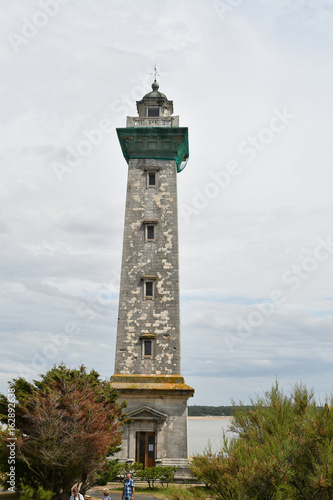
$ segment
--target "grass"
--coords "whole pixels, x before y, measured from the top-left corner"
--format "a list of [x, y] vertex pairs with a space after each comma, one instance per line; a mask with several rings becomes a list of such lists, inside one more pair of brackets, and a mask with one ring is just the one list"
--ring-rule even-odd
[[[165, 500], [211, 500], [212, 498], [209, 491], [203, 486], [196, 486], [183, 484], [179, 485], [170, 484], [167, 488], [163, 487], [159, 484], [156, 484], [154, 489], [151, 489], [147, 486], [141, 485], [137, 485], [135, 489], [136, 495], [144, 494]], [[16, 500], [18, 496], [12, 493], [0, 493], [0, 500]], [[110, 490], [110, 495], [112, 499], [112, 492], [122, 492], [122, 485], [117, 485], [115, 486], [111, 483], [107, 486]], [[103, 490], [104, 487], [99, 487], [95, 489]], [[91, 500], [95, 500], [93, 496]]]
[[169, 488], [161, 488], [150, 490], [151, 494], [159, 498], [171, 500], [205, 500], [211, 497], [210, 496], [206, 488], [202, 486], [184, 485], [169, 485]]
[[[182, 484], [179, 485], [171, 484], [170, 483], [168, 487], [164, 487], [159, 483], [156, 484], [154, 489], [149, 489], [149, 487], [141, 484], [136, 483], [135, 492], [136, 494], [140, 495], [140, 494], [153, 496], [160, 499], [167, 500], [206, 500], [212, 498], [210, 492], [203, 486], [197, 486]], [[110, 495], [112, 498], [112, 492], [122, 492], [122, 487], [121, 485], [114, 487], [111, 482], [107, 487], [110, 489]]]

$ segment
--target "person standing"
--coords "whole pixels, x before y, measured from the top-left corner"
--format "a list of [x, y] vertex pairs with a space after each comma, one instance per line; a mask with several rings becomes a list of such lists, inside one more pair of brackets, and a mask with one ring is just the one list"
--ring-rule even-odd
[[133, 500], [135, 488], [135, 484], [133, 479], [131, 478], [131, 474], [127, 472], [126, 477], [124, 483], [122, 498], [122, 500]]
[[72, 491], [73, 494], [71, 495], [70, 500], [84, 500], [84, 498], [82, 494], [80, 493], [79, 492], [78, 488], [75, 486]]
[[111, 497], [109, 495], [109, 490], [105, 488], [103, 491], [103, 496], [104, 494], [103, 500], [111, 500]]

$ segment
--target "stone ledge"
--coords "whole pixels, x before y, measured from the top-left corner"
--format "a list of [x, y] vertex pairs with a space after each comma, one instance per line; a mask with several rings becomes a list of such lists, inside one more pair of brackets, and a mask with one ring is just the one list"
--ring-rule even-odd
[[111, 377], [110, 381], [112, 388], [118, 390], [122, 393], [135, 393], [137, 390], [141, 393], [159, 393], [164, 394], [168, 392], [176, 393], [182, 395], [193, 396], [194, 389], [186, 384], [183, 377], [179, 375], [128, 375], [116, 374]]

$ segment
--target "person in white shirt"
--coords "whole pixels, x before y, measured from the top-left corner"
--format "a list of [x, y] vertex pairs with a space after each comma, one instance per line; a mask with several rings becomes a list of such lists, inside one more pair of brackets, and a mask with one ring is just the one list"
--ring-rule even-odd
[[73, 487], [72, 493], [73, 493], [70, 498], [70, 500], [84, 500], [84, 498], [83, 496], [79, 491], [77, 487]]

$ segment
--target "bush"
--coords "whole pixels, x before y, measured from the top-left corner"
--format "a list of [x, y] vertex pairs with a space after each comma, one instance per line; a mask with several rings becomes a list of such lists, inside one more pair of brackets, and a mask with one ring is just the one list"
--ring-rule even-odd
[[141, 463], [137, 462], [132, 462], [134, 463], [124, 463], [120, 464], [120, 469], [118, 474], [120, 478], [124, 480], [126, 476], [126, 474], [130, 473], [133, 479], [136, 477], [140, 476], [140, 471], [142, 470], [143, 466]]
[[108, 483], [113, 480], [118, 476], [119, 476], [122, 469], [122, 464], [120, 464], [118, 459], [114, 459], [116, 460], [107, 460], [104, 465], [102, 469], [98, 471], [96, 482], [95, 484], [99, 486], [104, 486]]
[[54, 495], [54, 493], [48, 490], [44, 490], [44, 488], [40, 486], [38, 487], [37, 491], [35, 491], [29, 486], [22, 484], [21, 485], [21, 490], [19, 498], [19, 500], [51, 500], [51, 499]]
[[243, 407], [235, 408], [235, 415], [232, 430], [238, 434], [238, 439], [234, 439], [227, 443], [225, 439], [220, 456], [213, 454], [196, 455], [192, 460], [191, 471], [197, 478], [212, 486], [214, 492], [221, 500], [234, 499], [281, 500], [285, 499], [292, 500], [303, 498], [319, 498], [323, 500], [331, 500], [333, 493], [333, 411], [331, 411], [332, 401], [320, 408], [316, 405], [312, 392], [307, 390], [302, 384], [295, 386], [290, 395], [286, 395], [281, 391], [276, 383], [271, 390], [266, 392], [263, 397], [251, 402], [253, 408], [249, 411]]
[[19, 498], [21, 500], [33, 500], [34, 498], [34, 489], [29, 486], [22, 484], [21, 485], [21, 490]]
[[154, 489], [154, 484], [159, 477], [159, 467], [155, 466], [153, 467], [148, 467], [140, 471], [138, 475], [139, 475], [140, 479], [144, 481], [147, 481], [150, 489]]
[[155, 466], [153, 467], [148, 467], [138, 472], [138, 475], [142, 481], [147, 481], [150, 489], [154, 489], [155, 482], [159, 479], [164, 487], [164, 483], [168, 484], [173, 481], [175, 474], [177, 470], [177, 467], [167, 466]]
[[170, 482], [173, 482], [177, 469], [177, 467], [167, 466], [158, 466], [159, 471], [158, 472], [158, 477], [162, 484], [163, 487], [165, 482], [167, 487], [168, 487]]

